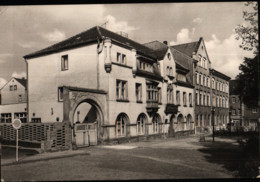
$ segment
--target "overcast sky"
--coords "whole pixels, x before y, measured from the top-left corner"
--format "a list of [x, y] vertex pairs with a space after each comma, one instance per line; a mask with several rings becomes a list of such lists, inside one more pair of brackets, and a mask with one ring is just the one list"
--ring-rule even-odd
[[155, 40], [162, 41], [167, 40], [171, 45], [183, 43], [198, 41], [199, 37], [203, 37], [205, 42], [207, 51], [213, 67], [217, 70], [233, 78], [239, 73], [238, 66], [242, 63], [245, 56], [252, 57], [252, 53], [239, 48], [240, 41], [235, 40], [235, 34], [234, 30], [237, 25], [243, 23], [242, 13], [245, 7], [243, 2], [226, 2], [216, 3], [211, 2], [209, 3], [184, 3], [128, 4], [84, 5], [65, 5], [33, 6], [0, 6], [0, 88], [12, 77], [25, 77], [26, 67], [23, 56], [51, 45], [88, 29], [97, 25], [101, 25], [108, 20], [107, 28], [113, 31], [123, 31], [127, 33], [130, 38], [140, 43], [145, 43]]

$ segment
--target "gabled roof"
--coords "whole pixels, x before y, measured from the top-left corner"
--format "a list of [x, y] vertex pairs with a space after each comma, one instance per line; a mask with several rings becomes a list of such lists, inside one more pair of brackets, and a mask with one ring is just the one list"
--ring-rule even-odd
[[149, 48], [153, 50], [154, 50], [154, 52], [159, 60], [162, 60], [164, 57], [168, 49], [168, 46], [165, 44], [156, 40], [154, 41], [143, 44], [144, 45]]
[[183, 67], [184, 68], [189, 69], [190, 65], [190, 61], [192, 61], [191, 58], [190, 58], [186, 55], [172, 47], [170, 47], [170, 49], [172, 53], [174, 59], [176, 63]]
[[210, 70], [212, 74], [213, 75], [223, 79], [227, 81], [229, 81], [231, 78], [224, 74], [214, 69], [210, 69]]
[[145, 46], [130, 39], [113, 32], [106, 29], [102, 27], [96, 26], [76, 35], [65, 40], [50, 46], [44, 49], [35, 52], [24, 56], [24, 58], [31, 58], [58, 52], [64, 50], [74, 48], [80, 46], [85, 45], [96, 42], [101, 39], [106, 37], [112, 39], [112, 43], [114, 41], [122, 44], [131, 48], [136, 49], [137, 52], [143, 54], [152, 58], [157, 59], [157, 57], [151, 49]]
[[171, 46], [173, 48], [189, 56], [190, 57], [192, 57], [192, 53], [194, 52], [196, 53], [202, 40], [202, 38], [200, 38], [199, 41], [188, 43], [182, 44]]
[[27, 86], [27, 80], [25, 78], [19, 79], [21, 78], [15, 78], [14, 76], [15, 81], [16, 80], [26, 88]]

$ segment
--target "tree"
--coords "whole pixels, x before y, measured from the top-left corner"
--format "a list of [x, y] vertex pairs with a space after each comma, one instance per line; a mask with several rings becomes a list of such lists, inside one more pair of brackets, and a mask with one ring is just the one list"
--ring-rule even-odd
[[258, 100], [258, 85], [259, 87], [258, 78], [259, 67], [258, 60], [258, 2], [248, 2], [244, 5], [252, 8], [251, 12], [245, 11], [243, 13], [243, 17], [245, 21], [244, 25], [239, 25], [235, 30], [237, 34], [237, 40], [241, 39], [242, 43], [239, 48], [249, 51], [254, 51], [254, 58], [249, 58], [245, 57], [243, 63], [238, 67], [241, 72], [237, 75], [236, 79], [238, 79], [238, 90], [240, 90], [240, 95], [243, 101], [248, 107], [252, 107], [257, 108]]
[[237, 88], [240, 92], [241, 98], [242, 96], [242, 101], [249, 107], [257, 108], [258, 100], [258, 88], [259, 84], [258, 77], [259, 68], [258, 59], [258, 54], [253, 58], [244, 58], [244, 62], [239, 66], [239, 70], [241, 70], [241, 71], [237, 76], [236, 78], [238, 79], [238, 88]]
[[252, 7], [252, 11], [248, 12], [249, 11], [243, 11], [243, 17], [245, 21], [243, 25], [238, 25], [235, 30], [237, 34], [236, 38], [237, 40], [241, 39], [242, 40], [242, 44], [239, 46], [245, 50], [247, 50], [251, 51], [254, 49], [256, 55], [258, 52], [258, 2], [247, 2], [246, 1], [245, 6], [250, 7]]

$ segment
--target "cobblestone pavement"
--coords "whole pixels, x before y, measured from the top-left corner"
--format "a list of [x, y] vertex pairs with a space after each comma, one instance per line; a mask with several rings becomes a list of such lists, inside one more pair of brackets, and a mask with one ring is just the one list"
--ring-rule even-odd
[[[194, 135], [189, 137], [161, 139], [116, 145], [98, 146], [79, 149], [82, 153], [88, 153], [88, 155], [79, 155], [61, 158], [37, 161], [32, 162], [6, 166], [2, 166], [2, 178], [7, 181], [15, 181], [20, 180], [24, 181], [39, 180], [44, 181], [55, 180], [113, 180], [136, 179], [179, 179], [222, 178], [230, 178], [234, 177], [235, 169], [226, 166], [234, 163], [238, 160], [238, 156], [233, 155], [238, 150], [238, 146], [235, 140], [229, 139], [224, 139], [216, 138], [215, 142], [213, 145], [210, 138], [206, 136], [206, 142], [199, 142], [199, 137]], [[222, 155], [214, 156], [211, 151], [217, 152], [223, 150]]]

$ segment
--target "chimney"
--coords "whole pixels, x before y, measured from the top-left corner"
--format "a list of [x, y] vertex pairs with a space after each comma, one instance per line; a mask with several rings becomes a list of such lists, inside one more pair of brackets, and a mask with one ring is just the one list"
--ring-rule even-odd
[[167, 41], [163, 41], [164, 44], [168, 46], [168, 42]]

